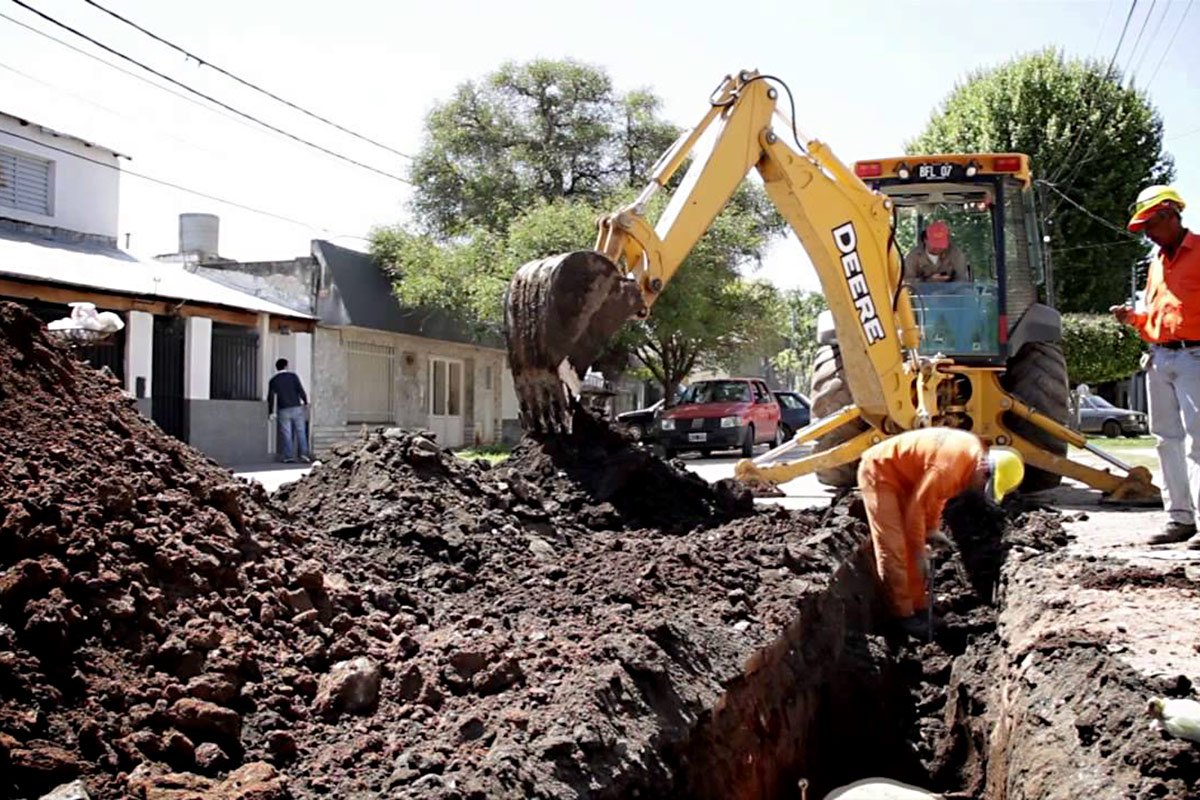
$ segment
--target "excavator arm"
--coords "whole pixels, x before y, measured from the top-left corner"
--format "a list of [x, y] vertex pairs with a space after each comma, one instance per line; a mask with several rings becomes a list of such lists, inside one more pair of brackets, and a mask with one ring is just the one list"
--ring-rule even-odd
[[[990, 444], [1017, 446], [1034, 466], [1084, 481], [1112, 498], [1152, 500], [1159, 494], [1144, 469], [1132, 468], [1095, 450], [1127, 474], [1121, 477], [1072, 462], [1034, 445], [1010, 430], [1004, 416], [1010, 412], [1030, 421], [1060, 440], [1078, 445], [1084, 438], [1022, 404], [998, 384], [999, 367], [966, 367], [949, 358], [919, 356], [920, 333], [893, 238], [891, 199], [870, 189], [819, 140], [801, 144], [794, 117], [783, 119], [797, 146], [793, 149], [773, 129], [779, 95], [773, 78], [751, 71], [725, 78], [700, 124], [682, 134], [654, 167], [650, 182], [633, 202], [600, 220], [596, 247], [525, 264], [514, 275], [505, 304], [509, 359], [524, 424], [537, 432], [570, 430], [572, 394], [578, 394], [580, 377], [629, 318], [645, 316], [750, 170], [757, 170], [772, 201], [805, 248], [815, 268], [832, 314], [852, 405], [796, 434], [794, 440], [758, 459], [739, 462], [735, 476], [749, 483], [775, 485], [815, 470], [852, 462], [870, 445], [901, 431], [937, 423], [947, 410], [971, 421], [971, 430]], [[870, 427], [833, 448], [786, 464], [767, 464], [770, 458], [860, 418]], [[646, 218], [647, 206], [691, 157], [690, 166], [655, 225]], [[966, 378], [972, 391], [951, 402], [947, 392], [959, 378]]]
[[[767, 78], [751, 71], [725, 78], [700, 124], [683, 134], [656, 164], [649, 184], [631, 204], [600, 220], [596, 248], [527, 264], [518, 271], [507, 304], [511, 363], [525, 421], [535, 428], [559, 429], [569, 424], [567, 391], [629, 316], [646, 314], [751, 169], [757, 169], [773, 202], [809, 253], [833, 314], [854, 401], [863, 419], [879, 426], [888, 416], [903, 427], [912, 427], [917, 410], [912, 403], [892, 401], [916, 362], [904, 357], [920, 343], [911, 303], [900, 283], [901, 263], [892, 241], [890, 199], [867, 188], [824, 144], [811, 140], [797, 151], [786, 144], [772, 128], [779, 91]], [[655, 226], [644, 215], [651, 198], [665, 186], [691, 155], [694, 159]], [[697, 152], [705, 141], [712, 143], [706, 152]]]

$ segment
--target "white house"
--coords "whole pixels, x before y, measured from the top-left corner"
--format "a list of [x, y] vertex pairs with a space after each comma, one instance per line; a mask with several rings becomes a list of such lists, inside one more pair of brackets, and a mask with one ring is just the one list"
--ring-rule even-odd
[[0, 112], [0, 298], [23, 303], [45, 320], [66, 316], [69, 301], [87, 301], [122, 314], [127, 327], [105, 343], [81, 349], [79, 354], [97, 366], [107, 367], [137, 400], [139, 408], [167, 431], [225, 463], [260, 463], [268, 458], [270, 443], [265, 397], [274, 359], [285, 352], [304, 369], [311, 363], [313, 318], [309, 315], [238, 291], [185, 270], [182, 265], [140, 261], [117, 247], [120, 167], [123, 156], [109, 148]]
[[210, 244], [203, 259], [184, 253], [160, 257], [190, 263], [198, 274], [317, 318], [313, 344], [312, 433], [317, 451], [356, 436], [363, 425], [392, 425], [433, 431], [439, 443], [449, 447], [514, 441], [520, 436], [516, 398], [501, 336], [497, 332], [472, 328], [438, 310], [403, 307], [393, 295], [391, 279], [366, 253], [314, 239], [309, 256], [271, 262], [235, 262], [212, 256], [217, 248]]

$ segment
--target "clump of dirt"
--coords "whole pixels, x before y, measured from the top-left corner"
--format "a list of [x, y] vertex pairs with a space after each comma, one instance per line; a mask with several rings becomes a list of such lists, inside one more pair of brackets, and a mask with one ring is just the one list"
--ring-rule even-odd
[[[276, 496], [296, 518], [311, 519], [344, 546], [331, 556], [337, 572], [369, 584], [394, 581], [390, 630], [405, 642], [403, 659], [366, 728], [380, 739], [364, 748], [361, 732], [327, 733], [290, 771], [298, 791], [377, 792], [396, 797], [605, 797], [678, 792], [692, 776], [681, 762], [695, 729], [756, 649], [774, 642], [795, 619], [797, 602], [824, 590], [837, 566], [858, 552], [866, 536], [862, 523], [841, 513], [821, 524], [816, 513], [755, 512], [747, 495], [709, 484], [650, 455], [582, 412], [568, 440], [525, 440], [500, 468], [454, 458], [420, 435], [395, 429], [373, 431]], [[354, 762], [353, 776], [335, 767]]]
[[[161, 432], [139, 415], [114, 381], [76, 362], [65, 348], [46, 339], [39, 321], [19, 306], [0, 303], [0, 776], [0, 795], [32, 797], [81, 774], [96, 798], [128, 797], [132, 789], [117, 776], [150, 762], [211, 775], [266, 755], [267, 737], [286, 750], [288, 722], [281, 715], [273, 725], [251, 723], [251, 709], [293, 702], [275, 691], [298, 679], [313, 680], [330, 658], [323, 649], [307, 666], [296, 665], [294, 615], [316, 607], [315, 615], [356, 612], [346, 598], [323, 589], [315, 561], [302, 566], [303, 539], [292, 526], [278, 524], [260, 487], [241, 484], [209, 460]], [[266, 798], [286, 792], [269, 764], [252, 771]], [[154, 783], [144, 770], [138, 777], [146, 786]]]
[[1169, 588], [1194, 593], [1200, 592], [1200, 583], [1190, 578], [1182, 565], [1166, 570], [1135, 566], [1127, 566], [1116, 568], [1093, 565], [1084, 569], [1079, 578], [1079, 586], [1084, 589], [1096, 589], [1118, 591], [1129, 588]]
[[[860, 556], [866, 529], [846, 514], [754, 512], [746, 494], [710, 487], [599, 427], [584, 440], [523, 444], [510, 464], [496, 470], [460, 461], [420, 435], [378, 430], [281, 494], [281, 506], [144, 420], [112, 381], [78, 364], [24, 311], [5, 304], [0, 313], [0, 795], [30, 797], [79, 775], [96, 800], [184, 793], [200, 800], [334, 796], [573, 798], [675, 793], [700, 777], [689, 765], [710, 755], [693, 736], [757, 654], [796, 628], [797, 604], [808, 603], [814, 624], [850, 609], [865, 617], [872, 595], [851, 582], [836, 607], [825, 609], [825, 596], [841, 565]], [[844, 677], [831, 637], [841, 628], [825, 623], [822, 650], [796, 650], [791, 686], [823, 671]], [[765, 779], [726, 746], [721, 780], [730, 788]], [[790, 690], [767, 697], [782, 716], [800, 693]], [[741, 712], [721, 717], [729, 730], [746, 730]], [[754, 736], [758, 748], [782, 741], [768, 730]], [[728, 737], [700, 739], [715, 748]]]

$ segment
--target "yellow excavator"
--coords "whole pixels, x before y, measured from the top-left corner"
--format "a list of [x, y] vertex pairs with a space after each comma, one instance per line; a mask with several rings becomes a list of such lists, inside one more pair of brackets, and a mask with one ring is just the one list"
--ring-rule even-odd
[[[632, 203], [601, 219], [595, 247], [524, 264], [515, 274], [504, 305], [511, 368], [525, 426], [540, 431], [568, 430], [580, 377], [629, 318], [645, 318], [683, 261], [752, 168], [757, 170], [772, 201], [802, 243], [817, 272], [830, 312], [818, 324], [819, 349], [814, 369], [813, 412], [820, 418], [766, 455], [737, 464], [737, 478], [758, 486], [777, 485], [813, 471], [829, 485], [853, 485], [857, 460], [866, 448], [904, 430], [937, 425], [971, 430], [989, 444], [1015, 446], [1027, 461], [1025, 492], [1049, 488], [1068, 476], [1102, 491], [1108, 500], [1152, 503], [1160, 495], [1145, 467], [1129, 467], [1067, 427], [1068, 387], [1058, 311], [1036, 301], [1043, 260], [1027, 155], [1005, 153], [910, 156], [857, 162], [851, 170], [823, 143], [799, 135], [790, 89], [775, 77], [747, 70], [724, 79], [699, 125], [683, 133], [655, 165], [650, 182]], [[690, 158], [692, 162], [655, 225], [646, 220], [648, 204]], [[921, 248], [929, 231], [953, 236], [957, 257], [945, 251], [920, 266]], [[1068, 444], [1091, 450], [1118, 470], [1099, 470], [1066, 458]], [[812, 453], [789, 463], [776, 461], [783, 451], [812, 442]], [[789, 95], [790, 118], [779, 111], [780, 87]]]

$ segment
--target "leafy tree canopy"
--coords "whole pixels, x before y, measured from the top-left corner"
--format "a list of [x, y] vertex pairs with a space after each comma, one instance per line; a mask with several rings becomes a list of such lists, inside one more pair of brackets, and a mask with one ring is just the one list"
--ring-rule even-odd
[[[603, 70], [570, 61], [541, 61], [506, 65], [481, 81], [463, 84], [448, 102], [435, 108], [427, 120], [426, 141], [414, 164], [416, 226], [395, 225], [374, 231], [372, 251], [377, 261], [393, 272], [396, 295], [404, 304], [445, 308], [481, 325], [499, 326], [504, 292], [514, 272], [524, 262], [593, 245], [596, 219], [629, 201], [644, 183], [654, 162], [678, 135], [676, 127], [658, 118], [659, 100], [646, 89], [618, 95]], [[738, 350], [771, 348], [778, 297], [772, 286], [742, 279], [743, 267], [757, 261], [782, 223], [761, 188], [745, 182], [691, 253], [656, 304], [649, 320], [631, 323], [620, 333], [604, 366], [617, 367], [635, 356], [672, 396], [674, 386], [699, 364], [720, 367], [735, 361]], [[665, 198], [658, 197], [647, 212], [651, 220], [665, 206]]]
[[1170, 155], [1163, 151], [1163, 122], [1143, 91], [1122, 86], [1121, 76], [1098, 61], [1068, 59], [1052, 48], [974, 73], [952, 91], [918, 137], [906, 145], [909, 153], [968, 152], [1021, 152], [1029, 155], [1051, 243], [1058, 306], [1065, 311], [1100, 311], [1127, 298], [1131, 268], [1146, 252], [1146, 244], [1123, 232], [1130, 204], [1145, 185], [1169, 182], [1175, 170]]
[[604, 70], [569, 60], [536, 60], [522, 64], [508, 63], [482, 80], [461, 85], [450, 100], [436, 106], [427, 118], [425, 142], [414, 160], [411, 176], [416, 188], [413, 208], [428, 230], [447, 237], [478, 225], [493, 231], [504, 231], [512, 217], [537, 202], [565, 198], [597, 203], [607, 199], [614, 189], [640, 181], [660, 154], [678, 134], [676, 128], [658, 117], [660, 101], [646, 89], [617, 94]]

